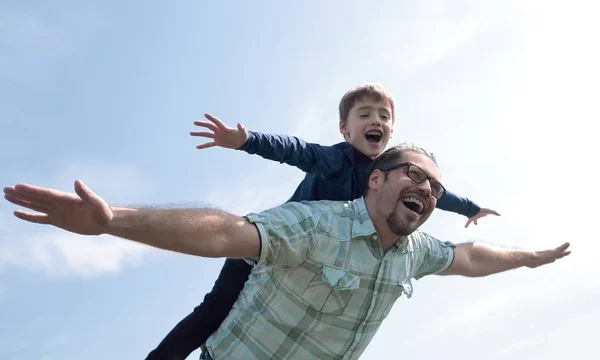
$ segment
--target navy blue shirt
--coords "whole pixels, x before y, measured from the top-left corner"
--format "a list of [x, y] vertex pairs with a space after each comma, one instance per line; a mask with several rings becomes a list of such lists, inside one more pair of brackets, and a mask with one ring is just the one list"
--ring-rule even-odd
[[[264, 158], [297, 167], [307, 174], [292, 196], [288, 201], [321, 200], [330, 200], [347, 201], [357, 199], [364, 194], [368, 179], [368, 167], [372, 163], [372, 159], [359, 152], [346, 142], [339, 143], [332, 146], [325, 146], [308, 142], [292, 136], [264, 134], [248, 130], [248, 141], [239, 149], [250, 154], [256, 154]], [[474, 216], [480, 211], [480, 207], [469, 199], [461, 197], [448, 191], [437, 201], [437, 208], [470, 217]]]

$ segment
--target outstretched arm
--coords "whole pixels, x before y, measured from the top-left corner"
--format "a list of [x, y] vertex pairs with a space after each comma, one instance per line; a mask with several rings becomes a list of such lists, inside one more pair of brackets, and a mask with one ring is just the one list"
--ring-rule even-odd
[[442, 275], [461, 275], [469, 277], [480, 277], [502, 272], [521, 267], [528, 267], [533, 268], [551, 263], [570, 254], [569, 248], [570, 244], [566, 243], [554, 249], [541, 251], [530, 251], [511, 249], [503, 249], [478, 243], [465, 243], [456, 245], [454, 253], [454, 261], [447, 269], [440, 273]]
[[209, 114], [204, 115], [210, 121], [194, 121], [195, 125], [204, 127], [209, 131], [190, 132], [190, 135], [212, 139], [212, 141], [197, 146], [198, 150], [216, 146], [245, 151], [250, 154], [256, 154], [264, 158], [297, 167], [306, 173], [321, 173], [328, 177], [336, 174], [342, 169], [345, 163], [344, 154], [337, 148], [310, 143], [293, 136], [264, 134], [246, 130], [242, 124], [238, 123], [236, 128], [231, 128], [222, 123], [219, 119]]
[[75, 194], [23, 184], [4, 188], [5, 199], [17, 205], [36, 211], [37, 213], [15, 211], [14, 215], [23, 220], [35, 223], [52, 225], [70, 232], [86, 235], [109, 234], [171, 251], [206, 257], [223, 257], [242, 258], [258, 256], [260, 251], [260, 240], [257, 228], [244, 218], [235, 216], [222, 211], [209, 209], [138, 209], [112, 208], [101, 198], [95, 194], [78, 179], [75, 183]]
[[493, 215], [500, 216], [499, 212], [486, 208], [481, 208], [475, 203], [467, 198], [459, 196], [447, 190], [442, 197], [438, 201], [436, 207], [442, 210], [453, 212], [466, 216], [468, 219], [465, 228], [469, 226], [472, 222], [477, 226], [477, 220], [488, 215]]

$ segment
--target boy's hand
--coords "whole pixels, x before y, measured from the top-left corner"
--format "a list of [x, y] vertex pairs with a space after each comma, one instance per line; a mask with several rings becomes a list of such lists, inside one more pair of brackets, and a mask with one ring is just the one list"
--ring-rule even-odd
[[477, 224], [477, 220], [488, 215], [492, 215], [499, 216], [501, 215], [497, 212], [493, 210], [485, 208], [481, 208], [479, 212], [474, 216], [468, 219], [467, 223], [465, 224], [465, 228], [466, 228], [473, 222], [476, 226]]
[[213, 141], [196, 146], [197, 149], [204, 149], [215, 146], [218, 146], [231, 149], [237, 149], [244, 145], [248, 139], [248, 134], [244, 126], [240, 123], [237, 124], [237, 128], [231, 128], [222, 123], [219, 119], [208, 113], [204, 115], [211, 122], [205, 121], [195, 121], [193, 125], [204, 127], [211, 131], [197, 132], [190, 132], [190, 136], [198, 136], [213, 139]]

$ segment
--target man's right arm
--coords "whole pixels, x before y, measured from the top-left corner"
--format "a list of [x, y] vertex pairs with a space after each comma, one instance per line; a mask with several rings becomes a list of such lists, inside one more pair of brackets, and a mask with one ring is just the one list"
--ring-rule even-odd
[[85, 235], [95, 235], [108, 234], [167, 250], [205, 257], [258, 258], [260, 263], [286, 267], [296, 266], [306, 260], [316, 246], [318, 240], [317, 225], [323, 209], [317, 210], [311, 205], [296, 203], [287, 203], [278, 207], [256, 214], [250, 214], [244, 218], [215, 209], [144, 209], [112, 208], [101, 198], [84, 185], [82, 181], [78, 180], [74, 183], [75, 193], [71, 193], [25, 184], [4, 187], [5, 199], [14, 204], [35, 211], [30, 212], [19, 210], [14, 212], [15, 216], [27, 222], [54, 226], [70, 232]]
[[137, 209], [113, 208], [113, 217], [106, 227], [104, 232], [108, 234], [167, 250], [204, 257], [219, 257], [240, 258], [257, 257], [260, 253], [260, 241], [257, 229], [246, 219], [219, 210], [209, 209]]
[[284, 135], [265, 134], [257, 132], [248, 131], [248, 139], [246, 143], [238, 149], [246, 152], [250, 154], [256, 154], [264, 158], [297, 167], [307, 173], [319, 173], [329, 177], [334, 175], [343, 169], [345, 161], [343, 151], [334, 147], [310, 143], [296, 137]]
[[139, 209], [112, 208], [101, 198], [84, 185], [82, 181], [78, 180], [74, 183], [75, 193], [71, 193], [25, 184], [4, 187], [5, 199], [12, 203], [34, 211], [30, 212], [18, 210], [13, 213], [17, 218], [33, 223], [51, 225], [80, 235], [92, 235], [109, 234], [159, 248], [204, 257], [227, 257], [238, 258], [257, 257], [260, 253], [260, 240], [257, 228], [246, 219], [219, 210], [207, 209], [155, 209], [151, 208]]

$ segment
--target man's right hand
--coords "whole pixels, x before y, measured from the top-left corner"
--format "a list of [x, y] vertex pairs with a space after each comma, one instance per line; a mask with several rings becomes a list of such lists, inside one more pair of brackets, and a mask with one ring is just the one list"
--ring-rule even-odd
[[231, 128], [222, 123], [219, 119], [208, 113], [204, 115], [209, 121], [195, 121], [194, 125], [203, 127], [211, 131], [194, 132], [190, 132], [191, 136], [205, 137], [214, 140], [204, 144], [197, 145], [196, 149], [204, 149], [215, 146], [218, 146], [231, 149], [238, 149], [245, 144], [248, 139], [248, 134], [244, 126], [240, 123], [237, 124], [237, 128]]
[[101, 198], [95, 194], [78, 179], [74, 185], [76, 194], [25, 184], [18, 184], [14, 186], [9, 186], [4, 188], [5, 199], [12, 203], [39, 212], [33, 213], [18, 210], [14, 212], [15, 216], [23, 220], [34, 223], [52, 225], [68, 231], [84, 235], [99, 235], [104, 233], [113, 217], [113, 213], [109, 205]]

